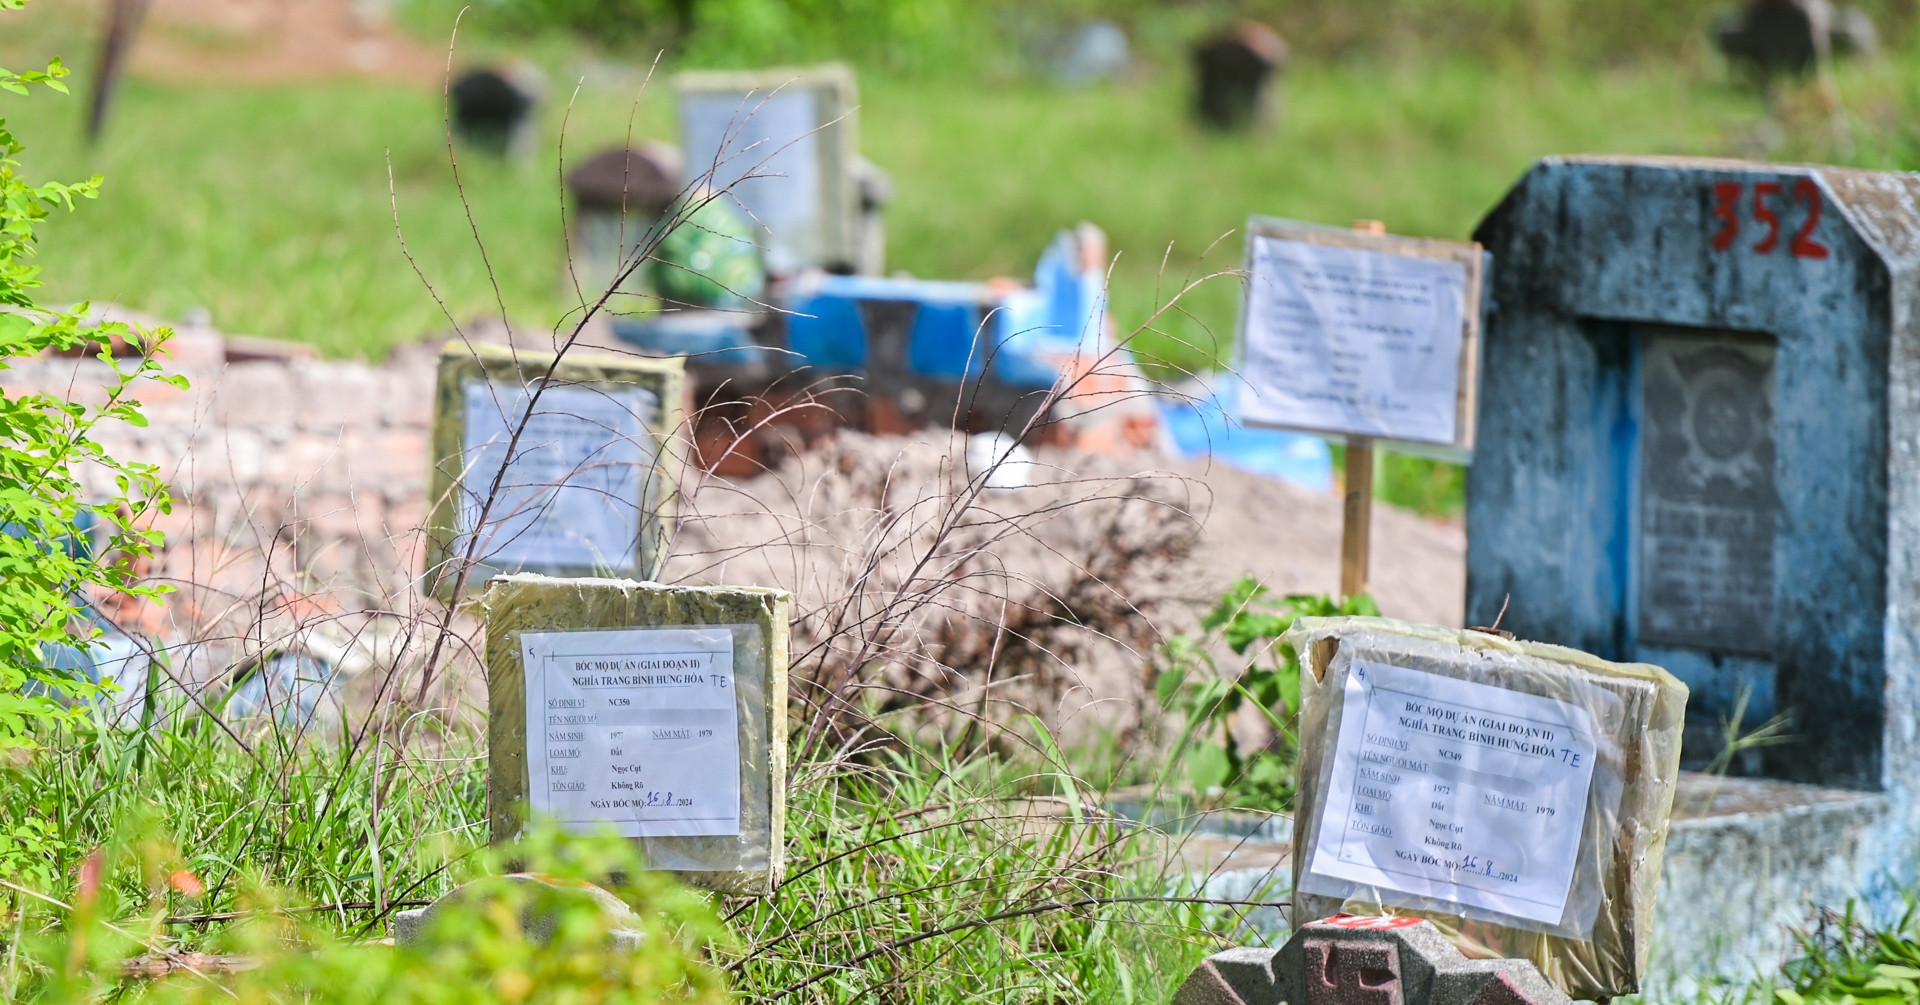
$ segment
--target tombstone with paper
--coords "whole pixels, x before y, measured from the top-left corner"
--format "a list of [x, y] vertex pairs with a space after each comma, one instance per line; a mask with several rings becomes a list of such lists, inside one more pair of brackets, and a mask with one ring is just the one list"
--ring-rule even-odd
[[606, 575], [651, 579], [658, 569], [673, 505], [674, 434], [681, 414], [682, 361], [678, 359], [643, 359], [571, 352], [560, 358], [495, 346], [448, 343], [440, 358], [436, 398], [427, 575], [430, 592], [444, 599], [499, 572], [529, 571], [557, 575]]
[[492, 841], [511, 841], [533, 814], [581, 832], [610, 831], [639, 843], [650, 868], [678, 872], [689, 882], [734, 894], [765, 894], [778, 880], [783, 853], [789, 594], [752, 587], [679, 587], [610, 579], [558, 579], [526, 574], [493, 578], [479, 602], [486, 623], [489, 714], [488, 814]]
[[766, 264], [772, 273], [783, 274], [807, 268], [867, 272], [879, 271], [879, 263], [862, 261], [862, 165], [858, 160], [855, 77], [842, 63], [816, 67], [681, 73], [674, 80], [689, 183], [732, 199], [763, 231]]
[[1239, 371], [1244, 383], [1239, 417], [1244, 424], [1348, 438], [1347, 497], [1341, 592], [1348, 596], [1366, 591], [1374, 440], [1393, 441], [1419, 452], [1465, 462], [1473, 448], [1483, 278], [1489, 261], [1478, 245], [1409, 238], [1257, 217], [1248, 223], [1246, 298], [1241, 315]]
[[1396, 914], [1428, 918], [1471, 955], [1527, 959], [1575, 999], [1601, 999], [1638, 991], [1649, 959], [1653, 905], [1672, 809], [1687, 688], [1657, 666], [1610, 663], [1577, 651], [1488, 634], [1370, 618], [1302, 618], [1282, 640], [1303, 655], [1298, 811], [1292, 909], [1296, 926], [1335, 914]]

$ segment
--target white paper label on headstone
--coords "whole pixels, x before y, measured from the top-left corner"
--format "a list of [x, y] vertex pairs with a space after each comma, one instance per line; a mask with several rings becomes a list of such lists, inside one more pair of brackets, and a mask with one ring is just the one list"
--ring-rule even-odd
[[[637, 568], [645, 482], [653, 476], [654, 448], [644, 424], [656, 414], [655, 396], [641, 387], [613, 390], [555, 386], [542, 394], [525, 428], [492, 507], [487, 511], [478, 557], [496, 568], [604, 568], [620, 574]], [[507, 456], [513, 425], [518, 422], [530, 398], [523, 387], [474, 380], [465, 386], [464, 474], [461, 491], [462, 528], [470, 532], [478, 525], [485, 498]]]
[[724, 628], [653, 628], [522, 634], [520, 642], [525, 668], [530, 808], [581, 831], [607, 825], [627, 837], [726, 835], [740, 834], [740, 762], [732, 632]]
[[1251, 274], [1244, 329], [1242, 420], [1253, 424], [1442, 444], [1455, 442], [1467, 268], [1459, 262], [1313, 244], [1256, 235], [1252, 242]]
[[1594, 766], [1595, 745], [1589, 712], [1576, 704], [1384, 664], [1355, 660], [1347, 679], [1330, 783], [1309, 872], [1323, 876], [1551, 924], [1562, 922], [1576, 861]]

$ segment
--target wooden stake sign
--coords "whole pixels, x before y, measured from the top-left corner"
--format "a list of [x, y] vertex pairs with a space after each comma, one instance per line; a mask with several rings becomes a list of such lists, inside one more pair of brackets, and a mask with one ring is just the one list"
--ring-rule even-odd
[[1246, 268], [1248, 283], [1239, 326], [1242, 423], [1347, 438], [1341, 590], [1348, 597], [1367, 591], [1375, 439], [1391, 441], [1407, 451], [1465, 462], [1472, 452], [1483, 281], [1489, 261], [1478, 245], [1390, 236], [1377, 221], [1363, 221], [1350, 230], [1258, 217], [1250, 219]]

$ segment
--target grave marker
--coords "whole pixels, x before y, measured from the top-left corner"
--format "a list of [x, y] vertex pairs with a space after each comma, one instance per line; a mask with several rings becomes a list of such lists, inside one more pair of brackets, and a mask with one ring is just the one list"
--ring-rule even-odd
[[574, 210], [569, 229], [571, 275], [566, 285], [570, 291], [576, 283], [590, 300], [603, 290], [645, 243], [682, 190], [684, 166], [680, 150], [664, 143], [646, 142], [635, 148], [616, 148], [598, 153], [567, 174], [566, 185], [573, 199]]
[[564, 358], [495, 346], [451, 342], [444, 348], [439, 362], [432, 444], [437, 461], [431, 471], [427, 577], [434, 596], [450, 600], [468, 556], [476, 563], [465, 579], [469, 588], [500, 572], [533, 571], [556, 575], [613, 575], [647, 579], [657, 574], [674, 508], [672, 472], [678, 462], [676, 432], [681, 416], [682, 361], [569, 352]]
[[1406, 914], [1429, 918], [1453, 938], [1487, 955], [1528, 960], [1574, 998], [1602, 998], [1639, 991], [1651, 948], [1653, 901], [1673, 803], [1687, 688], [1657, 666], [1612, 664], [1583, 653], [1486, 634], [1370, 618], [1299, 619], [1282, 641], [1303, 655], [1293, 912], [1296, 928], [1333, 914]]
[[502, 156], [527, 146], [533, 111], [539, 102], [543, 88], [535, 71], [522, 65], [511, 69], [481, 68], [469, 71], [451, 84], [449, 90], [454, 132], [477, 149]]
[[1909, 708], [1920, 651], [1920, 602], [1909, 587], [1920, 530], [1909, 517], [1920, 462], [1910, 448], [1920, 417], [1907, 360], [1914, 348], [1919, 184], [1909, 176], [1823, 168], [1651, 158], [1565, 158], [1537, 164], [1477, 231], [1491, 250], [1529, 267], [1497, 274], [1475, 466], [1468, 474], [1468, 623], [1485, 623], [1511, 594], [1507, 626], [1525, 636], [1665, 666], [1695, 689], [1687, 763], [1702, 766], [1724, 746], [1722, 723], [1745, 698], [1746, 729], [1784, 712], [1797, 741], [1756, 751], [1746, 769], [1786, 780], [1876, 790], [1909, 773], [1888, 759], [1915, 749], [1890, 712]]
[[1196, 110], [1201, 123], [1216, 129], [1229, 130], [1243, 129], [1269, 116], [1271, 79], [1285, 64], [1288, 48], [1279, 33], [1265, 25], [1249, 21], [1205, 40], [1195, 47], [1193, 56], [1196, 79]]
[[637, 841], [652, 868], [681, 872], [688, 881], [728, 893], [765, 894], [777, 882], [783, 860], [789, 595], [779, 590], [741, 587], [676, 587], [631, 581], [514, 575], [491, 580], [479, 603], [486, 625], [490, 712], [488, 814], [493, 842], [512, 840], [531, 811], [577, 830], [609, 829]]
[[1896, 892], [1915, 880], [1920, 744], [1912, 726], [1920, 682], [1920, 272], [1920, 180], [1911, 175], [1806, 166], [1670, 158], [1576, 157], [1536, 163], [1475, 231], [1498, 260], [1527, 263], [1494, 275], [1475, 463], [1467, 474], [1467, 619], [1484, 624], [1511, 598], [1504, 624], [1521, 635], [1665, 667], [1692, 688], [1684, 763], [1704, 769], [1727, 747], [1727, 723], [1739, 711], [1742, 734], [1783, 715], [1776, 743], [1735, 752], [1731, 778], [1686, 776], [1681, 785], [1696, 792], [1669, 852], [1659, 950], [1666, 973], [1752, 973], [1798, 951], [1786, 927], [1804, 922], [1807, 903], [1858, 905], [1863, 916], [1891, 924], [1903, 909]]
[[767, 269], [777, 275], [810, 267], [852, 272], [861, 262], [861, 193], [857, 170], [857, 100], [854, 73], [842, 64], [815, 67], [679, 73], [674, 79], [689, 182], [728, 194], [764, 232]]
[[1255, 216], [1248, 221], [1247, 288], [1239, 328], [1239, 371], [1244, 382], [1239, 418], [1247, 425], [1346, 437], [1348, 445], [1341, 593], [1349, 597], [1366, 591], [1375, 439], [1397, 440], [1419, 451], [1464, 460], [1472, 451], [1482, 283], [1487, 261], [1479, 246], [1385, 235], [1383, 226], [1369, 221], [1352, 231]]

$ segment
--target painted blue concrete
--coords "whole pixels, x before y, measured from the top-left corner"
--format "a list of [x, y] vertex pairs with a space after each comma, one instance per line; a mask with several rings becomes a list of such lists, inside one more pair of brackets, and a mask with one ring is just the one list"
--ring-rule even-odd
[[[1505, 625], [1521, 634], [1619, 658], [1642, 659], [1635, 641], [1635, 350], [1638, 326], [1653, 324], [1754, 333], [1777, 344], [1775, 624], [1773, 681], [1759, 671], [1754, 691], [1775, 693], [1803, 741], [1770, 752], [1766, 771], [1780, 778], [1869, 789], [1880, 787], [1886, 700], [1888, 358], [1893, 307], [1886, 256], [1849, 225], [1848, 203], [1819, 170], [1731, 163], [1548, 160], [1527, 173], [1476, 234], [1494, 255], [1493, 313], [1487, 326], [1475, 464], [1469, 473], [1469, 622], [1487, 623], [1511, 594]], [[1824, 259], [1794, 257], [1785, 232], [1769, 254], [1753, 250], [1768, 228], [1752, 222], [1751, 195], [1757, 182], [1781, 186], [1769, 205], [1791, 233], [1806, 217], [1791, 195], [1803, 178], [1818, 184], [1825, 212], [1809, 236], [1830, 250]], [[1712, 653], [1697, 660], [1666, 658], [1696, 686], [1695, 711], [1709, 717], [1729, 707], [1740, 674], [1706, 673]], [[1711, 245], [1724, 226], [1717, 185], [1738, 185], [1741, 232], [1724, 251]]]
[[[1788, 715], [1795, 742], [1763, 750], [1750, 770], [1807, 785], [1713, 793], [1714, 787], [1763, 784], [1704, 779], [1710, 808], [1683, 808], [1663, 875], [1655, 941], [1656, 971], [1745, 975], [1770, 969], [1793, 948], [1783, 925], [1802, 923], [1809, 902], [1838, 907], [1850, 899], [1887, 921], [1920, 871], [1920, 375], [1920, 176], [1799, 166], [1644, 158], [1553, 158], [1534, 165], [1475, 232], [1495, 259], [1468, 505], [1468, 623], [1485, 625], [1511, 596], [1503, 625], [1522, 636], [1665, 666], [1692, 685], [1689, 759], [1710, 755], [1717, 720], [1747, 690], [1750, 726], [1772, 709]], [[1641, 505], [1651, 427], [1641, 355], [1666, 326], [1698, 330], [1731, 344], [1771, 345], [1771, 636], [1719, 650], [1640, 641]]]

